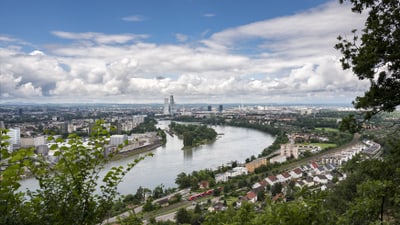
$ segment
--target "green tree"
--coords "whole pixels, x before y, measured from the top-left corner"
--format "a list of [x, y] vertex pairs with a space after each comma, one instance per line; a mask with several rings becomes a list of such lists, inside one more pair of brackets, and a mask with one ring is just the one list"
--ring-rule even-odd
[[[362, 80], [367, 78], [370, 82], [370, 86], [368, 91], [363, 96], [357, 97], [353, 103], [356, 108], [361, 108], [369, 110], [365, 117], [368, 119], [373, 115], [381, 111], [385, 111], [392, 112], [400, 103], [400, 64], [400, 2], [397, 0], [347, 0], [348, 1], [352, 3], [352, 11], [359, 13], [366, 12], [368, 16], [363, 30], [361, 36], [358, 36], [357, 31], [353, 30], [354, 35], [351, 41], [340, 36], [338, 38], [339, 42], [335, 47], [342, 52], [343, 56], [341, 60], [344, 69], [350, 69]], [[345, 0], [340, 0], [340, 2], [344, 2]]]
[[179, 187], [180, 189], [190, 187], [191, 185], [191, 176], [186, 174], [187, 173], [181, 172], [183, 173], [178, 174], [176, 180], [175, 178], [175, 182]]
[[33, 149], [24, 149], [19, 151], [9, 152], [8, 149], [9, 144], [8, 141], [7, 130], [0, 130], [0, 224], [24, 224], [26, 220], [23, 218], [29, 217], [29, 210], [23, 205], [25, 194], [17, 189], [20, 187], [19, 181], [20, 183], [21, 178], [25, 173], [25, 166], [30, 163], [29, 157], [33, 156]]
[[152, 200], [150, 199], [148, 200], [147, 200], [145, 204], [143, 206], [143, 210], [144, 212], [148, 212], [152, 211], [156, 209], [156, 206], [152, 204]]
[[[4, 139], [1, 138], [2, 163], [6, 161], [5, 170], [1, 170], [1, 202], [6, 204], [6, 208], [2, 203], [0, 209], [2, 211], [0, 216], [2, 224], [98, 224], [104, 220], [112, 206], [115, 198], [118, 194], [117, 186], [128, 171], [143, 158], [138, 159], [131, 163], [126, 168], [120, 167], [113, 167], [101, 178], [100, 173], [110, 158], [105, 156], [104, 147], [107, 143], [108, 133], [102, 125], [104, 121], [98, 120], [95, 125], [89, 141], [90, 147], [84, 145], [80, 137], [74, 134], [69, 136], [68, 146], [62, 145], [64, 139], [51, 139], [56, 142], [51, 148], [59, 159], [54, 165], [39, 157], [33, 157], [33, 150], [22, 149], [11, 154], [6, 154]], [[39, 184], [38, 191], [17, 192], [21, 175], [25, 170], [29, 171]], [[10, 220], [14, 216], [14, 221]], [[25, 197], [25, 201], [21, 201]]]
[[156, 199], [160, 198], [164, 196], [164, 192], [163, 185], [158, 185], [158, 186], [154, 188], [152, 195], [153, 198]]
[[191, 222], [191, 216], [189, 212], [184, 208], [180, 208], [177, 212], [175, 218], [176, 216], [176, 220], [177, 224], [187, 224]]
[[122, 218], [118, 218], [118, 223], [121, 225], [142, 225], [143, 223], [143, 222], [142, 218], [138, 217], [137, 215], [133, 213], [128, 213], [130, 214], [126, 217]]
[[[340, 36], [338, 38], [339, 42], [335, 47], [343, 53], [341, 61], [343, 69], [351, 69], [359, 79], [366, 79], [370, 81], [370, 86], [363, 96], [357, 97], [353, 103], [356, 108], [367, 109], [364, 119], [370, 119], [375, 115], [381, 112], [393, 112], [400, 103], [400, 2], [396, 0], [348, 0], [352, 5], [352, 11], [359, 13], [368, 13], [364, 28], [360, 34], [353, 30], [353, 37], [350, 41]], [[338, 211], [345, 214], [339, 220], [346, 224], [368, 224], [379, 219], [378, 223], [383, 223], [384, 217], [391, 218], [387, 221], [399, 224], [400, 218], [398, 213], [399, 193], [400, 143], [399, 139], [393, 139], [389, 154], [385, 161], [377, 161], [371, 160], [365, 163], [356, 163], [352, 162], [346, 167], [353, 174], [335, 189], [335, 194], [342, 193], [343, 198], [334, 198], [329, 202], [336, 202]], [[356, 117], [348, 117], [340, 127], [350, 130], [358, 127]], [[397, 135], [399, 130], [394, 130]], [[398, 206], [396, 210], [392, 207]], [[346, 0], [339, 0], [343, 3]]]

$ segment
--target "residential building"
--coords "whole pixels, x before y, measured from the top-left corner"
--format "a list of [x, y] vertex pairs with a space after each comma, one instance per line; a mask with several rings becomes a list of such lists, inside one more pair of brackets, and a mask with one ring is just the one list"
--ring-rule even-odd
[[263, 158], [258, 158], [250, 162], [245, 164], [246, 169], [251, 173], [254, 172], [255, 169], [263, 165], [267, 165], [267, 158], [265, 157], [261, 157]]
[[128, 139], [127, 135], [112, 135], [110, 138], [110, 145], [115, 146], [117, 146], [121, 144], [125, 144], [123, 143], [128, 140]]
[[280, 155], [288, 158], [290, 157], [294, 157], [296, 160], [299, 156], [299, 151], [297, 146], [291, 143], [287, 144], [282, 144], [280, 147]]

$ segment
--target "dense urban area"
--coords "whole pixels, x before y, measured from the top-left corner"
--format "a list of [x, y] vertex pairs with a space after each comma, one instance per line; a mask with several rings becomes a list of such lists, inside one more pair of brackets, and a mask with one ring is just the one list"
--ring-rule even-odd
[[[352, 207], [351, 199], [358, 201], [357, 190], [362, 187], [355, 187], [354, 179], [359, 179], [356, 165], [367, 161], [369, 166], [381, 162], [389, 150], [391, 127], [399, 118], [400, 112], [382, 114], [367, 123], [361, 123], [365, 131], [353, 134], [339, 130], [342, 118], [348, 115], [361, 113], [350, 108], [329, 106], [231, 105], [178, 105], [174, 103], [161, 105], [72, 105], [68, 106], [50, 105], [3, 105], [0, 109], [0, 127], [7, 130], [6, 135], [10, 137], [7, 149], [9, 153], [15, 152], [19, 149], [34, 149], [34, 157], [41, 157], [50, 165], [56, 165], [63, 157], [63, 147], [75, 146], [68, 141], [71, 134], [79, 134], [85, 147], [90, 145], [90, 137], [99, 121], [108, 134], [104, 147], [101, 151], [104, 157], [114, 160], [136, 154], [146, 152], [163, 145], [167, 140], [166, 135], [182, 135], [182, 142], [193, 143], [194, 129], [203, 133], [211, 132], [212, 136], [203, 135], [196, 144], [205, 144], [216, 137], [216, 132], [198, 129], [202, 127], [212, 130], [213, 125], [236, 126], [254, 129], [274, 135], [275, 140], [271, 146], [265, 146], [258, 155], [254, 155], [241, 161], [233, 161], [214, 169], [205, 168], [199, 171], [176, 174], [176, 187], [165, 188], [161, 184], [153, 190], [141, 186], [136, 192], [114, 198], [103, 224], [249, 224], [254, 220], [268, 221], [278, 225], [280, 217], [285, 217], [286, 210], [298, 210], [299, 215], [305, 213], [311, 216], [321, 210], [326, 213], [349, 213], [348, 209]], [[163, 130], [156, 127], [159, 120], [173, 120], [173, 128]], [[308, 211], [296, 209], [297, 205], [311, 204]], [[21, 178], [32, 176], [31, 171], [27, 170], [19, 174]], [[378, 198], [370, 210], [380, 210], [373, 207], [382, 203]], [[397, 206], [382, 202], [388, 210]], [[293, 221], [299, 218], [284, 218], [285, 221]], [[191, 130], [176, 132], [191, 127]], [[326, 206], [321, 201], [330, 202]], [[365, 212], [359, 211], [359, 217]], [[326, 217], [319, 220], [325, 221]]]

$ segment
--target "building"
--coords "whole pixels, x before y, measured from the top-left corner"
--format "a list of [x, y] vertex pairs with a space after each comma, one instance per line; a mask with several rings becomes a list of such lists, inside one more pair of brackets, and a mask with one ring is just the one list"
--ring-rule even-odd
[[255, 169], [263, 165], [267, 165], [267, 158], [265, 157], [261, 157], [263, 158], [258, 158], [250, 162], [245, 164], [246, 169], [251, 173], [254, 172]]
[[175, 103], [173, 95], [170, 96], [169, 107], [169, 111], [171, 116], [174, 116], [175, 114]]
[[215, 175], [215, 179], [216, 183], [220, 182], [224, 182], [228, 181], [229, 178], [237, 176], [244, 175], [248, 174], [248, 172], [246, 168], [244, 167], [236, 167], [232, 169], [227, 171], [224, 173], [217, 174]]
[[168, 115], [170, 114], [170, 110], [169, 99], [167, 98], [164, 99], [164, 104], [163, 113], [164, 115]]
[[124, 143], [124, 142], [128, 140], [128, 139], [127, 135], [112, 135], [110, 138], [110, 145], [115, 146], [117, 146]]
[[223, 105], [219, 105], [219, 110], [218, 108], [219, 113], [222, 113], [223, 111]]
[[289, 144], [282, 144], [280, 147], [280, 155], [288, 158], [290, 157], [294, 157], [296, 160], [299, 156], [299, 151], [297, 146], [291, 143]]
[[276, 163], [282, 163], [286, 161], [287, 161], [287, 160], [286, 156], [283, 156], [280, 155], [276, 156], [270, 159], [270, 162], [271, 164]]
[[11, 128], [6, 135], [10, 137], [9, 142], [8, 151], [11, 152], [15, 149], [20, 145], [20, 128]]

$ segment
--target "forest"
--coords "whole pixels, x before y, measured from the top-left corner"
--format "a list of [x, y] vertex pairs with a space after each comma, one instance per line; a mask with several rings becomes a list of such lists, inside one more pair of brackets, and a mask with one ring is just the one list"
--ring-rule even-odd
[[208, 142], [213, 140], [217, 137], [217, 133], [214, 129], [209, 127], [205, 125], [199, 125], [189, 124], [185, 125], [172, 122], [169, 127], [174, 133], [178, 134], [178, 136], [182, 137], [183, 141], [184, 147], [194, 147]]

